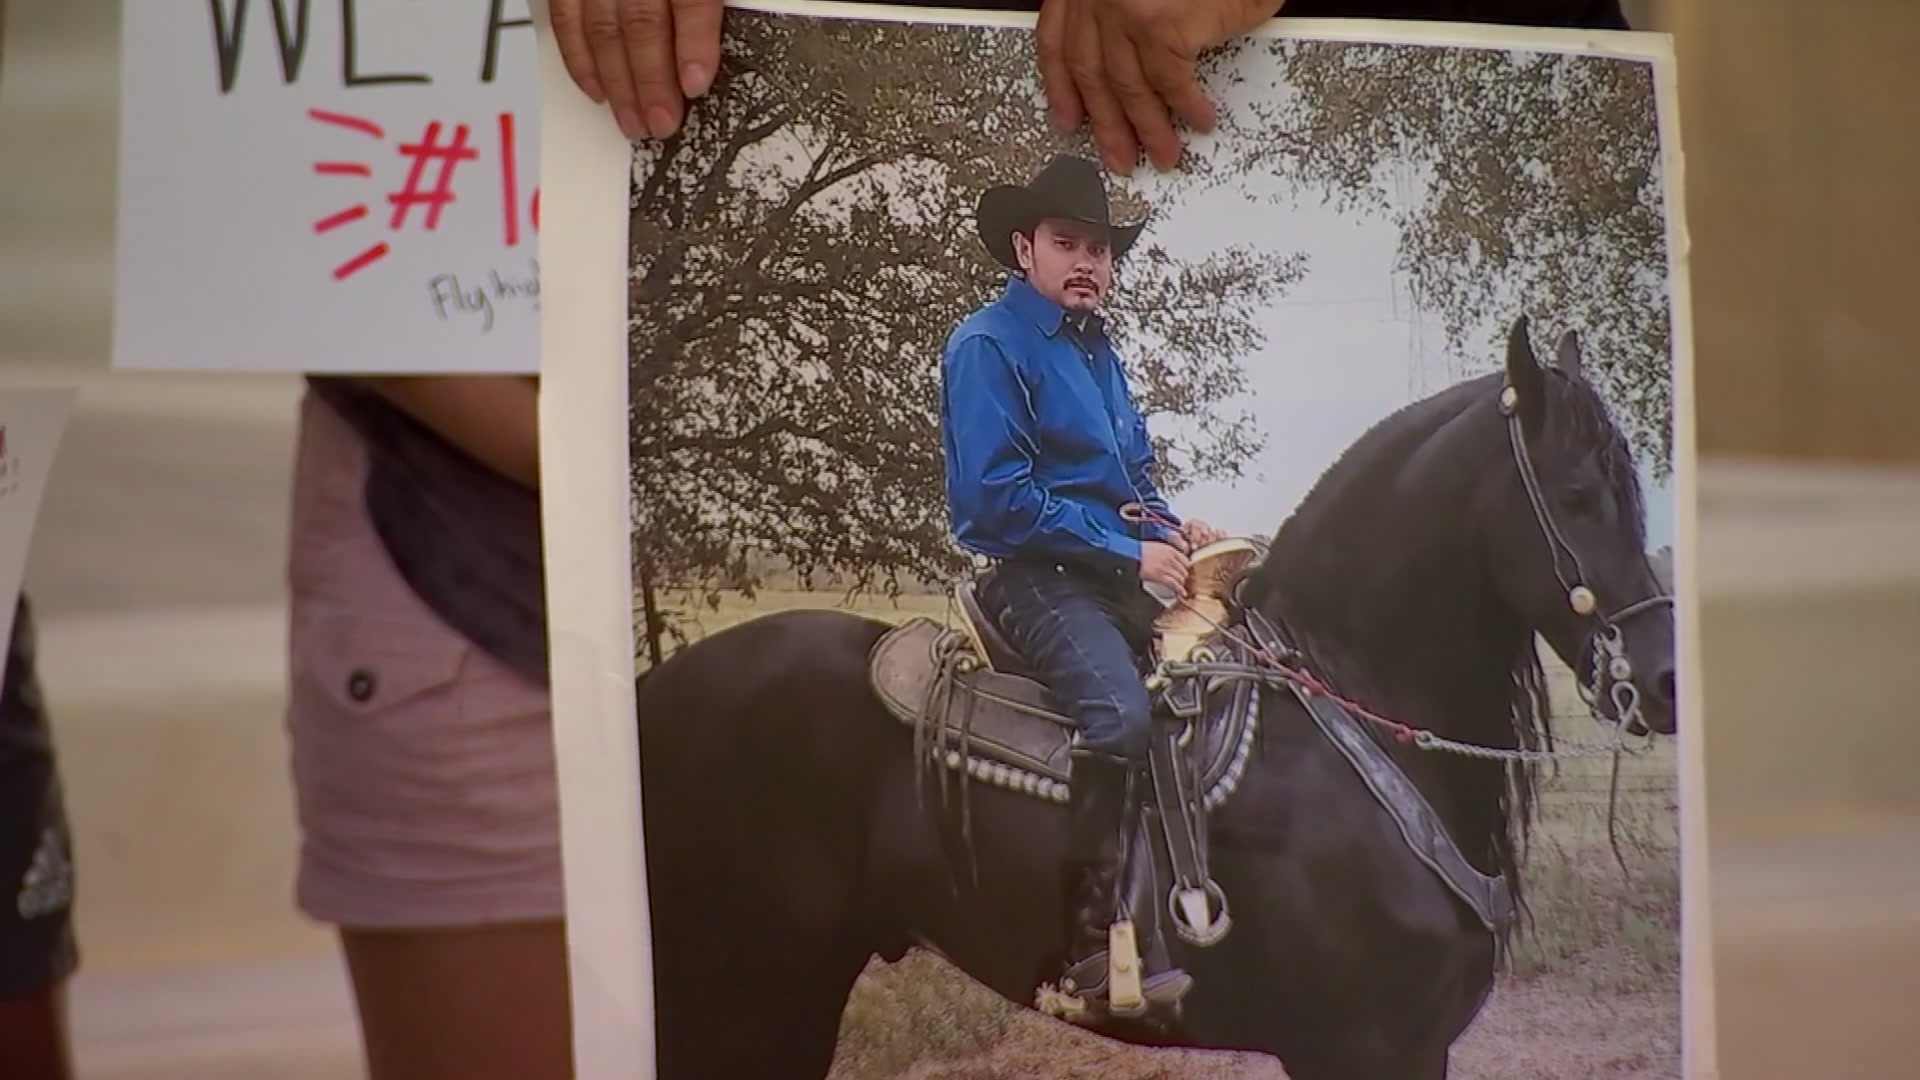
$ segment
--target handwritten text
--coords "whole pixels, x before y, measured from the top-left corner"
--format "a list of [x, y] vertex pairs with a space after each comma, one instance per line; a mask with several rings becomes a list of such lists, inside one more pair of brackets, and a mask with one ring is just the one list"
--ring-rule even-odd
[[519, 278], [504, 276], [497, 268], [478, 281], [464, 281], [454, 273], [436, 274], [426, 285], [438, 319], [445, 322], [457, 316], [480, 318], [482, 333], [491, 332], [496, 322], [498, 308], [523, 304], [538, 313], [540, 288], [538, 261], [532, 260], [527, 277]]
[[[365, 32], [357, 0], [334, 0], [340, 25], [340, 78], [342, 86], [357, 87], [402, 84], [431, 85], [432, 79], [429, 73], [409, 71], [367, 72], [360, 68], [361, 49]], [[258, 9], [248, 0], [208, 0], [219, 84], [222, 95], [233, 92], [240, 76], [250, 13]], [[299, 82], [309, 46], [313, 0], [262, 0], [272, 11], [282, 82], [289, 86]], [[479, 77], [482, 83], [491, 83], [497, 77], [503, 33], [508, 30], [533, 26], [531, 17], [507, 17], [507, 0], [489, 0]], [[519, 0], [522, 11], [526, 0]]]

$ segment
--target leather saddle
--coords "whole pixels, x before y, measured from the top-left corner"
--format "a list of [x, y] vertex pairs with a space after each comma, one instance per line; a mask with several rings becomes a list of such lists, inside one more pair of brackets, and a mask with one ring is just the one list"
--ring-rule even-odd
[[[961, 616], [961, 628], [968, 638], [974, 654], [987, 669], [1018, 680], [1033, 682], [1031, 669], [980, 606], [974, 580], [959, 581], [954, 590], [954, 599]], [[1035, 681], [1034, 686], [1038, 694], [1049, 701], [1055, 701], [1048, 692]]]
[[[1077, 729], [1060, 700], [1043, 685], [979, 603], [972, 581], [961, 581], [952, 592], [958, 623], [951, 629], [925, 617], [910, 619], [887, 633], [875, 647], [870, 666], [870, 682], [888, 711], [915, 731], [917, 757], [991, 786], [1060, 804], [1068, 801], [1071, 752]], [[1193, 944], [1210, 945], [1224, 937], [1230, 924], [1224, 895], [1208, 876], [1205, 818], [1238, 787], [1255, 744], [1261, 687], [1250, 680], [1183, 675], [1148, 681], [1155, 720], [1149, 753], [1150, 791], [1146, 813], [1152, 868], [1140, 870], [1168, 891], [1175, 932]], [[1187, 604], [1169, 605], [1155, 627], [1160, 659], [1183, 661], [1207, 656], [1247, 664], [1247, 648], [1225, 632], [1236, 573], [1264, 551], [1254, 543], [1227, 541], [1196, 554]]]
[[[935, 738], [936, 756], [957, 769], [976, 757], [984, 763], [969, 770], [999, 784], [1064, 801], [1069, 753], [1076, 728], [1062, 701], [1035, 679], [1031, 668], [983, 609], [970, 579], [956, 584], [952, 596], [958, 616], [950, 629], [928, 618], [910, 619], [888, 633], [874, 649], [870, 670], [872, 685], [893, 716]], [[1202, 646], [1222, 655], [1239, 651], [1220, 631], [1232, 616], [1230, 593], [1240, 573], [1264, 554], [1264, 544], [1238, 539], [1219, 542], [1194, 554], [1189, 603], [1169, 606], [1156, 626], [1163, 658], [1185, 660]], [[1254, 693], [1246, 682], [1233, 682], [1230, 693], [1215, 696], [1195, 678], [1159, 687], [1154, 705], [1161, 720], [1195, 725], [1197, 737], [1182, 739], [1198, 780], [1210, 787], [1223, 779], [1248, 729]]]

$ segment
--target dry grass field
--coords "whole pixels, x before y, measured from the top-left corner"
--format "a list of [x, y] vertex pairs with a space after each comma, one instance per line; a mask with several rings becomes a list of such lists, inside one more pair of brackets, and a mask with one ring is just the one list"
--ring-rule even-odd
[[[1563, 1080], [1568, 1077], [1680, 1077], [1679, 891], [1677, 752], [1666, 740], [1622, 761], [1614, 842], [1607, 829], [1610, 758], [1566, 759], [1544, 784], [1541, 819], [1531, 851], [1529, 889], [1534, 915], [1485, 1014], [1454, 1050], [1455, 1074], [1477, 1080]], [[844, 1020], [834, 1080], [994, 1080], [1037, 1077], [1100, 1077], [1104, 1080], [1159, 1080], [1176, 1077], [1279, 1080], [1286, 1074], [1270, 1059], [1249, 1055], [1152, 1052], [1114, 1045], [1008, 1004], [934, 957], [915, 953], [896, 965], [874, 964], [858, 986]], [[763, 614], [794, 608], [837, 607], [893, 622], [919, 615], [945, 621], [949, 602], [940, 595], [847, 598], [843, 593], [772, 588], [751, 599], [727, 594], [717, 607], [670, 603], [695, 639]], [[1568, 670], [1550, 655], [1547, 662], [1558, 737], [1586, 744], [1602, 742], [1606, 733], [1585, 713]]]

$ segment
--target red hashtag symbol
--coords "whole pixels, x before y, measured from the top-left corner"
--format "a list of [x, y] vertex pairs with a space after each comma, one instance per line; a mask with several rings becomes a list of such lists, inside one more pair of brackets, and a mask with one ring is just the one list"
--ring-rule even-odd
[[[426, 228], [430, 231], [437, 228], [441, 210], [454, 199], [451, 183], [459, 162], [476, 159], [479, 152], [467, 145], [469, 130], [466, 124], [457, 125], [452, 142], [445, 146], [439, 144], [441, 124], [436, 120], [428, 125], [420, 142], [400, 145], [401, 154], [413, 160], [404, 187], [387, 197], [394, 210], [390, 225], [395, 230], [401, 228], [411, 208], [419, 204], [426, 207]], [[429, 191], [422, 192], [422, 185], [429, 161], [438, 161], [440, 166], [434, 186]]]

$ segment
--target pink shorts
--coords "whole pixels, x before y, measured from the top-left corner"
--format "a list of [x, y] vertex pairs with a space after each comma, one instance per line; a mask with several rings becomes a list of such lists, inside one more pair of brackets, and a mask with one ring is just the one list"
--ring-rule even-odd
[[289, 733], [302, 843], [297, 888], [299, 908], [318, 920], [357, 928], [454, 927], [510, 920], [559, 918], [564, 912], [556, 779], [548, 695], [452, 629], [413, 594], [386, 554], [361, 502], [368, 453], [357, 432], [310, 391], [303, 402], [293, 495], [289, 580], [291, 592]]

